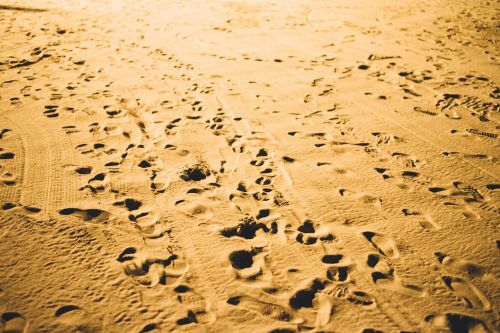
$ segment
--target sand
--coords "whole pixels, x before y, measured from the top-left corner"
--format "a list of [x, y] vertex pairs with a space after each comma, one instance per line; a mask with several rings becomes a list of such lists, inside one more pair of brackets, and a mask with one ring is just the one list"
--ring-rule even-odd
[[320, 0], [267, 1], [263, 0], [108, 0], [5, 0], [0, 3], [0, 332], [495, 332], [500, 325], [499, 204], [499, 28], [500, 6], [497, 1], [431, 0], [418, 1]]

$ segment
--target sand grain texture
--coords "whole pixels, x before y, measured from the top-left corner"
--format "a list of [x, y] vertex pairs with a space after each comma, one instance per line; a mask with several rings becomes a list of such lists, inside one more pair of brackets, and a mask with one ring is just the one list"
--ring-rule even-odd
[[265, 1], [49, 0], [1, 2], [0, 7], [0, 332], [415, 332], [497, 332], [499, 324], [499, 132], [499, 5], [497, 1], [429, 0], [420, 1], [316, 0]]

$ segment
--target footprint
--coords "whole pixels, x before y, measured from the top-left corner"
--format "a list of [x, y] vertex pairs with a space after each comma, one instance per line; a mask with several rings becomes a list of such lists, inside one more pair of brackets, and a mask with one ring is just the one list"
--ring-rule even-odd
[[427, 163], [428, 162], [419, 160], [416, 156], [413, 156], [405, 153], [395, 152], [391, 155], [397, 164], [403, 168], [420, 168], [427, 164]]
[[423, 176], [418, 172], [408, 170], [402, 172], [401, 175], [403, 179], [413, 182], [415, 182], [421, 185], [427, 185], [431, 183], [432, 181], [430, 178]]
[[375, 233], [373, 232], [367, 231], [362, 233], [365, 238], [383, 255], [392, 259], [395, 259], [399, 257], [399, 252], [397, 248], [396, 244], [394, 240], [388, 236]]
[[252, 218], [247, 217], [243, 219], [241, 223], [234, 227], [222, 229], [221, 234], [225, 237], [239, 237], [247, 239], [252, 239], [256, 237], [256, 233], [260, 230], [266, 233], [270, 231], [266, 224], [257, 222]]
[[196, 165], [189, 167], [185, 168], [181, 173], [180, 178], [185, 181], [188, 182], [195, 181], [193, 182], [198, 182], [204, 180], [208, 178], [212, 175], [212, 173], [208, 168], [208, 167], [203, 164], [196, 164]]
[[240, 270], [247, 268], [249, 268], [253, 265], [254, 261], [253, 258], [255, 254], [253, 251], [241, 250], [240, 250], [232, 252], [229, 256], [229, 260], [233, 268]]
[[0, 153], [0, 159], [13, 159], [15, 155], [14, 153], [10, 152], [6, 152], [4, 153]]
[[191, 218], [199, 220], [208, 221], [212, 219], [213, 215], [213, 209], [209, 206], [213, 204], [210, 200], [206, 199], [197, 199], [192, 201], [184, 200], [182, 202], [176, 203], [176, 207], [177, 207], [187, 216]]
[[84, 221], [89, 221], [102, 223], [106, 224], [110, 218], [109, 212], [98, 209], [88, 209], [70, 208], [66, 208], [59, 211], [59, 214], [64, 215], [70, 215], [78, 218]]
[[458, 297], [462, 299], [466, 305], [473, 308], [486, 309], [486, 310], [490, 308], [490, 303], [484, 294], [477, 288], [471, 283], [459, 277], [447, 276], [443, 276], [443, 280], [446, 286], [455, 293]]
[[111, 189], [110, 185], [109, 184], [109, 178], [107, 174], [105, 173], [98, 173], [88, 181], [86, 186], [85, 186], [79, 189], [81, 190], [88, 189], [94, 194], [104, 194], [110, 191]]
[[343, 294], [339, 295], [341, 297], [339, 298], [344, 298], [348, 301], [354, 304], [366, 306], [372, 306], [376, 305], [375, 298], [373, 297], [369, 294], [363, 291], [357, 290], [351, 290], [350, 288], [346, 288]]
[[6, 133], [11, 132], [11, 130], [6, 128], [4, 128], [0, 130], [0, 139], [4, 139], [2, 138], [6, 137]]
[[202, 296], [197, 293], [195, 293], [192, 289], [185, 285], [180, 285], [173, 289], [178, 294], [177, 299], [181, 305], [188, 308], [186, 316], [177, 320], [177, 325], [200, 324], [209, 324], [215, 322], [217, 318], [215, 313], [211, 309], [210, 303], [207, 302]]
[[377, 145], [394, 143], [401, 142], [405, 141], [401, 138], [395, 135], [386, 133], [378, 132], [372, 132], [371, 134], [377, 138], [378, 140]]
[[315, 300], [318, 293], [325, 289], [325, 282], [318, 279], [314, 279], [307, 288], [301, 289], [297, 291], [291, 296], [289, 300], [289, 304], [292, 309], [297, 310], [304, 308], [310, 308], [310, 309], [314, 308], [317, 303]]
[[24, 317], [24, 316], [16, 312], [6, 312], [1, 315], [1, 328], [3, 328], [2, 333], [26, 333], [28, 329], [29, 323]]
[[151, 323], [144, 326], [139, 333], [159, 332], [160, 332], [160, 326], [154, 323]]
[[16, 176], [9, 172], [6, 172], [1, 175], [0, 176], [0, 183], [6, 186], [15, 186], [16, 184]]
[[91, 173], [92, 171], [92, 167], [77, 167], [76, 169], [75, 167], [75, 172], [81, 175], [86, 175]]
[[455, 258], [449, 256], [444, 253], [440, 252], [434, 252], [435, 255], [442, 266], [448, 272], [454, 274], [465, 274], [471, 277], [480, 277], [484, 275], [485, 271], [484, 267], [474, 263], [472, 263], [463, 259]]
[[[463, 216], [469, 219], [481, 220], [481, 216], [470, 208], [470, 206], [463, 204], [458, 204], [454, 202], [443, 202], [443, 205], [454, 210], [458, 210]], [[480, 207], [484, 207], [482, 204]]]
[[87, 312], [75, 305], [68, 305], [60, 307], [56, 310], [55, 315], [58, 321], [63, 323], [67, 325], [76, 326], [80, 326], [85, 323], [88, 318]]
[[379, 198], [364, 192], [355, 193], [355, 192], [345, 189], [341, 188], [343, 189], [339, 189], [339, 193], [341, 196], [353, 201], [359, 201], [365, 204], [374, 205], [377, 209], [381, 209], [382, 202]]
[[392, 183], [401, 189], [406, 190], [413, 190], [409, 186], [405, 184], [399, 179], [393, 176], [389, 173], [387, 169], [383, 168], [375, 168], [375, 171], [380, 174], [382, 175], [383, 179]]
[[330, 229], [328, 225], [323, 226], [319, 225], [315, 227], [311, 220], [305, 220], [302, 225], [298, 227], [296, 237], [295, 236], [296, 241], [303, 244], [308, 245], [316, 244], [319, 239], [322, 242], [328, 242], [333, 241], [337, 238], [332, 234]]
[[142, 206], [142, 202], [138, 200], [131, 198], [127, 198], [126, 200], [120, 201], [114, 203], [115, 206], [123, 206], [129, 211], [133, 211], [137, 210]]
[[446, 313], [442, 314], [432, 314], [425, 317], [425, 321], [430, 324], [437, 329], [442, 330], [447, 330], [453, 333], [488, 333], [492, 332], [487, 326], [484, 322], [479, 319], [464, 314], [456, 313]]
[[352, 268], [351, 260], [339, 254], [335, 254], [333, 255], [326, 255], [322, 257], [321, 261], [328, 266], [326, 274], [326, 278], [330, 281], [337, 283], [346, 283], [350, 281], [350, 272]]
[[259, 313], [264, 316], [275, 320], [282, 321], [297, 323], [303, 322], [298, 318], [294, 318], [293, 312], [284, 307], [276, 304], [261, 301], [249, 296], [236, 296], [228, 299], [227, 302], [228, 304], [241, 307], [247, 310]]
[[159, 284], [166, 286], [176, 286], [187, 271], [189, 266], [184, 260], [180, 259], [174, 254], [168, 250], [143, 250], [139, 251], [133, 247], [129, 247], [122, 251], [122, 253], [118, 256], [117, 261], [123, 264], [123, 267], [126, 274], [134, 279], [138, 283], [147, 287], [153, 287]]
[[409, 285], [402, 282], [398, 277], [394, 275], [394, 271], [390, 274], [386, 274], [376, 271], [371, 274], [373, 282], [378, 286], [382, 288], [396, 292], [402, 294], [415, 297], [423, 297], [427, 295], [421, 288], [413, 285]]
[[56, 105], [47, 105], [45, 106], [45, 110], [43, 113], [46, 117], [51, 118], [56, 118], [60, 115], [59, 114], [57, 111], [58, 106]]
[[403, 209], [402, 211], [404, 215], [417, 223], [419, 223], [422, 228], [429, 230], [438, 230], [442, 227], [438, 224], [437, 224], [429, 214], [424, 214], [420, 212], [416, 211], [413, 211], [409, 209]]

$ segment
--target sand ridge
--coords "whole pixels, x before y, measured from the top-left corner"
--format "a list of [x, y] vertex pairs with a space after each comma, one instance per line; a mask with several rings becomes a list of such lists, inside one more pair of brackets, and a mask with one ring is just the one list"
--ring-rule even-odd
[[220, 1], [159, 1], [45, 0], [34, 3], [18, 0], [0, 4], [0, 331], [7, 332], [494, 332], [498, 330], [499, 170], [498, 3], [485, 0], [368, 1], [364, 0]]

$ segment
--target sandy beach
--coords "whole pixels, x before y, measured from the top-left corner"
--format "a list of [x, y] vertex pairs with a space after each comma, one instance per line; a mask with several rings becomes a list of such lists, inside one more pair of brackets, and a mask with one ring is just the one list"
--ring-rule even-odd
[[499, 231], [500, 35], [500, 3], [488, 0], [376, 0], [170, 0], [0, 0], [0, 333], [57, 332], [258, 332], [269, 333], [324, 332], [368, 333], [383, 332], [497, 332], [500, 328], [500, 235]]

